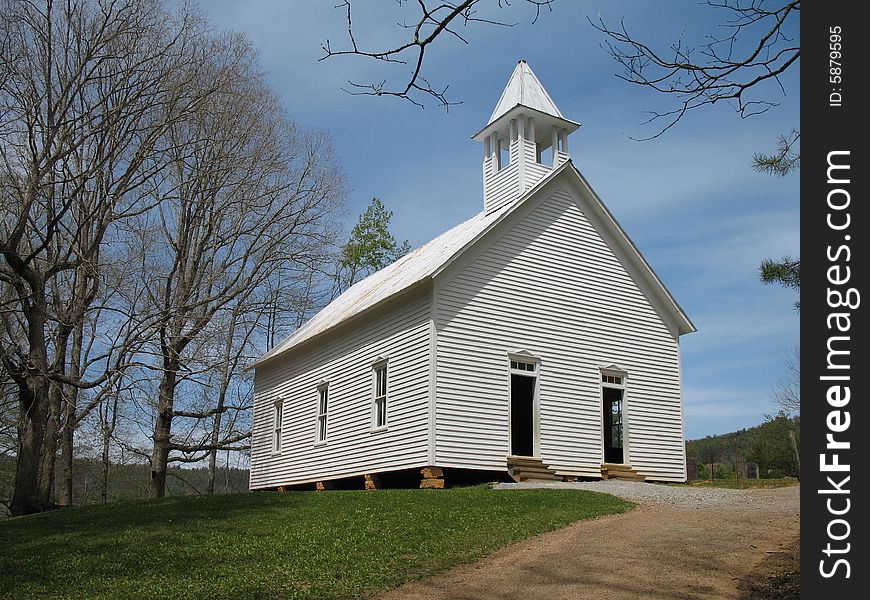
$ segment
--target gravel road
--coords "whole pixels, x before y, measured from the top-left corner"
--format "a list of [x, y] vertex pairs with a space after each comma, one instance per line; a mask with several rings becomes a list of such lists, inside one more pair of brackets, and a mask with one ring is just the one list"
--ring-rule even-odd
[[627, 600], [724, 599], [741, 600], [741, 585], [758, 579], [763, 561], [797, 547], [799, 531], [799, 488], [732, 490], [614, 481], [599, 482], [527, 484], [498, 484], [498, 489], [508, 490], [525, 487], [550, 487], [583, 489], [614, 494], [640, 504], [630, 512], [585, 521], [508, 546], [482, 560], [401, 587], [384, 595], [381, 600], [486, 600], [553, 599]]
[[755, 510], [780, 512], [785, 509], [799, 511], [799, 497], [787, 488], [744, 490], [634, 482], [615, 480], [603, 480], [584, 482], [546, 482], [500, 483], [493, 487], [498, 490], [541, 488], [566, 489], [580, 489], [610, 494], [638, 503], [652, 503], [699, 510], [711, 510], [717, 508]]

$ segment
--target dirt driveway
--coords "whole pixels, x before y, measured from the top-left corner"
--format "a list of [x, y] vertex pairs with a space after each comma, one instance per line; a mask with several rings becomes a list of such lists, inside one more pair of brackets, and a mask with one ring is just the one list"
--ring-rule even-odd
[[459, 567], [440, 575], [407, 584], [383, 596], [382, 600], [476, 599], [647, 599], [738, 598], [738, 583], [751, 576], [761, 561], [794, 545], [799, 533], [799, 487], [749, 490], [704, 489], [611, 481], [580, 484], [556, 484], [613, 493], [641, 504], [629, 513], [585, 521], [506, 547], [482, 561]]

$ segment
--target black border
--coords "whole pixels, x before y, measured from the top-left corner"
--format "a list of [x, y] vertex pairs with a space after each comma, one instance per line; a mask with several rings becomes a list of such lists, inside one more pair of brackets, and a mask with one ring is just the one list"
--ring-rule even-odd
[[[870, 245], [866, 196], [868, 130], [866, 114], [870, 109], [863, 79], [868, 70], [866, 40], [870, 32], [858, 13], [863, 3], [842, 0], [834, 2], [811, 1], [802, 7], [801, 26], [801, 244], [802, 275], [801, 334], [801, 429], [801, 597], [806, 598], [866, 598], [869, 591], [865, 582], [870, 565], [866, 550], [867, 536], [862, 517], [866, 510], [866, 495], [857, 490], [868, 487], [866, 440], [870, 434], [866, 406], [868, 399], [866, 378], [870, 375], [870, 364], [859, 359], [867, 348], [866, 303], [870, 303], [870, 295], [864, 296], [868, 253], [860, 251], [859, 244]], [[825, 397], [831, 382], [819, 380], [827, 373], [828, 345], [830, 335], [848, 335], [850, 389], [851, 401], [839, 410], [848, 410], [851, 422], [847, 431], [837, 434], [837, 439], [851, 442], [851, 449], [839, 452], [839, 462], [850, 465], [850, 473], [823, 473], [820, 466], [820, 456], [825, 450], [828, 414], [832, 408]], [[847, 231], [833, 231], [827, 224], [829, 191], [845, 186], [827, 183], [828, 152], [847, 150], [850, 167], [848, 190], [851, 199], [848, 210], [852, 223]], [[832, 542], [832, 546], [851, 544], [849, 553], [828, 557], [823, 552], [829, 540], [826, 527], [836, 517], [827, 512], [826, 499], [836, 497], [835, 508], [850, 498], [850, 511], [841, 517], [849, 522], [850, 536], [841, 542]], [[842, 30], [842, 82], [830, 82], [830, 31], [838, 25]], [[855, 309], [828, 307], [828, 289], [855, 287], [862, 295], [861, 304]], [[848, 333], [829, 332], [827, 318], [830, 312], [850, 312], [851, 327]], [[828, 270], [834, 264], [850, 266], [851, 281], [836, 287], [828, 282]], [[826, 476], [831, 475], [838, 482], [847, 474], [849, 494], [834, 496], [818, 492], [830, 487]], [[843, 564], [831, 578], [820, 575], [821, 559], [829, 570], [836, 558], [844, 558], [850, 563], [850, 578], [846, 578]], [[845, 243], [851, 249], [851, 260], [845, 262], [845, 251], [838, 261], [830, 261], [827, 254]], [[842, 93], [842, 106], [831, 106], [830, 94], [835, 91]], [[833, 533], [845, 532], [845, 525], [837, 524]]]

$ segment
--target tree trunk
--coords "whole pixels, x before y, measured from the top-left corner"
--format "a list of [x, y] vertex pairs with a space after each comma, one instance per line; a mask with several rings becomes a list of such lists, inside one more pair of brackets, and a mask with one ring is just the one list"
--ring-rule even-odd
[[108, 403], [106, 407], [106, 414], [101, 418], [102, 440], [102, 458], [101, 489], [101, 503], [106, 504], [108, 495], [108, 485], [110, 461], [110, 442], [117, 423], [118, 399], [118, 395], [113, 395], [112, 416], [110, 422], [108, 416]]
[[[215, 489], [216, 471], [217, 451], [214, 447], [209, 451], [208, 476], [208, 481], [206, 489], [206, 494], [215, 494]], [[217, 443], [218, 440], [215, 432], [219, 431], [219, 426], [220, 414], [214, 416], [216, 421], [211, 441], [213, 445]]]
[[211, 437], [211, 447], [209, 454], [207, 494], [214, 494], [216, 475], [217, 447], [220, 440], [220, 431], [227, 392], [231, 378], [231, 357], [235, 335], [236, 321], [238, 317], [236, 308], [232, 313], [226, 337], [222, 367], [220, 388], [218, 392], [218, 398]]
[[39, 484], [39, 474], [47, 417], [47, 382], [37, 375], [28, 377], [26, 386], [19, 387], [19, 409], [17, 461], [16, 465], [14, 489], [10, 505], [12, 515], [24, 515], [42, 511], [45, 507], [41, 499]]
[[27, 370], [17, 382], [19, 390], [19, 406], [17, 459], [13, 494], [10, 504], [11, 515], [21, 515], [39, 512], [47, 508], [40, 493], [40, 469], [43, 465], [45, 437], [49, 414], [49, 381], [46, 375], [49, 363], [45, 340], [45, 298], [39, 286], [32, 286], [32, 304], [26, 316], [27, 322], [29, 351]]
[[173, 417], [174, 395], [178, 365], [174, 361], [165, 365], [159, 389], [159, 395], [156, 420], [152, 437], [154, 444], [152, 454], [148, 498], [152, 499], [163, 498], [165, 493], [167, 470], [170, 447], [171, 426]]
[[[64, 385], [60, 382], [48, 380], [48, 417], [45, 429], [39, 480], [39, 487], [40, 501], [45, 506], [52, 505], [55, 477], [55, 469], [59, 436], [62, 436], [61, 423], [61, 414], [64, 397]], [[54, 341], [55, 347], [55, 355], [52, 360], [52, 372], [63, 375], [66, 371], [67, 348], [72, 329], [65, 325], [58, 328]]]
[[[39, 473], [39, 492], [40, 502], [44, 507], [52, 504], [58, 437], [60, 433], [60, 416], [62, 401], [62, 385], [55, 382], [48, 382], [48, 412], [43, 437], [43, 446], [41, 454]], [[62, 353], [58, 347], [57, 352]]]
[[[79, 389], [74, 386], [65, 386], [67, 392], [64, 396], [64, 417], [61, 430], [61, 487], [58, 502], [61, 506], [71, 506], [73, 502], [73, 471], [74, 449], [74, 433], [78, 424], [77, 404]], [[76, 324], [73, 333], [72, 347], [70, 356], [69, 377], [74, 381], [78, 381], [81, 376], [81, 370], [82, 350], [84, 342], [84, 324], [83, 319], [79, 319]]]
[[793, 429], [789, 429], [788, 433], [790, 441], [791, 446], [793, 451], [797, 469], [797, 476], [799, 482], [800, 480], [800, 458], [798, 450], [796, 441], [795, 432]]
[[[58, 496], [58, 504], [62, 506], [71, 506], [73, 503], [73, 472], [74, 446], [74, 428], [75, 414], [75, 406], [68, 398], [65, 413], [65, 418], [61, 433], [61, 465], [60, 492]], [[77, 395], [77, 390], [72, 390], [71, 393]]]

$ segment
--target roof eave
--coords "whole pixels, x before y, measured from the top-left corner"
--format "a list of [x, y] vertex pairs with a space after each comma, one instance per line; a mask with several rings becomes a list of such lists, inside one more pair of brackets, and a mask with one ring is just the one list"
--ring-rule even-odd
[[653, 291], [664, 305], [676, 326], [679, 335], [696, 332], [697, 328], [643, 256], [635, 244], [570, 159], [569, 159], [515, 201], [495, 220], [485, 229], [467, 243], [431, 274], [433, 279], [448, 268], [470, 247], [476, 243], [523, 204], [526, 200], [567, 170], [573, 172], [576, 178], [586, 189], [594, 201], [602, 210], [614, 229], [622, 239], [617, 240], [638, 262], [650, 283]]
[[334, 332], [358, 320], [360, 316], [365, 316], [403, 295], [415, 292], [424, 285], [430, 283], [434, 276], [428, 275], [414, 283], [384, 298], [353, 315], [307, 337], [295, 344], [284, 348], [270, 355], [270, 351], [265, 353], [244, 369], [246, 371], [259, 367], [276, 359], [287, 355], [305, 346], [312, 341], [318, 341], [326, 335]]
[[531, 112], [546, 120], [562, 124], [569, 134], [577, 130], [581, 125], [580, 123], [544, 112], [534, 108], [522, 104], [518, 104], [494, 121], [488, 124], [478, 132], [471, 136], [472, 140], [482, 142], [487, 136], [503, 127], [503, 120], [509, 120], [521, 112]]
[[511, 214], [529, 198], [535, 194], [535, 193], [569, 167], [571, 160], [569, 159], [541, 180], [512, 203], [498, 217], [476, 236], [470, 240], [431, 274], [433, 279], [448, 268], [452, 264], [470, 247], [474, 245], [483, 237]]
[[680, 335], [696, 332], [697, 328], [675, 298], [649, 264], [632, 239], [622, 227], [588, 182], [575, 166], [571, 163], [572, 170], [578, 179], [583, 185], [601, 209], [622, 239], [622, 246], [629, 251], [639, 262], [652, 284], [653, 289], [666, 306], [670, 308], [669, 312], [676, 324], [678, 333]]

